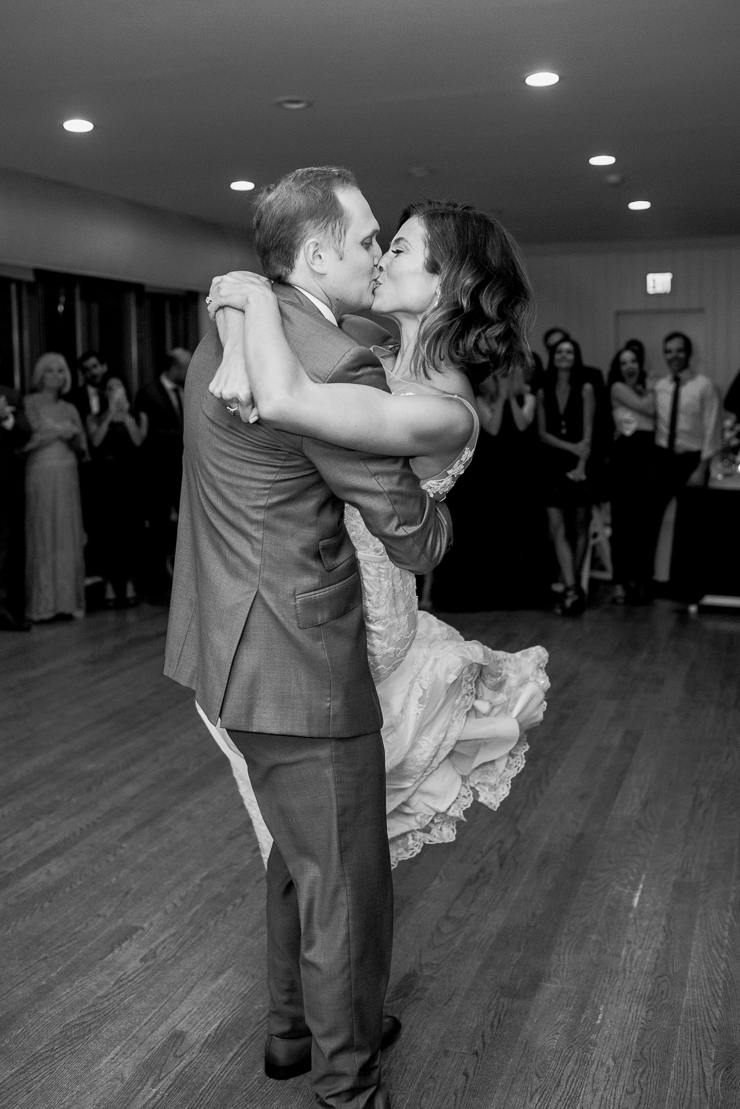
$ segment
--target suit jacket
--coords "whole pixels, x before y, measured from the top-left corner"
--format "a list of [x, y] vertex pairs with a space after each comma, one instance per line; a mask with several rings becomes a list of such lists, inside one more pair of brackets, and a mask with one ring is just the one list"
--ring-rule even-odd
[[16, 409], [13, 414], [14, 418], [13, 425], [9, 431], [0, 424], [0, 456], [4, 465], [11, 465], [12, 460], [18, 458], [18, 451], [26, 445], [31, 436], [31, 429], [21, 395], [9, 385], [0, 385], [0, 397], [5, 397], [10, 407]]
[[[424, 493], [405, 459], [374, 456], [242, 421], [207, 391], [223, 350], [214, 327], [197, 348], [188, 371], [185, 394], [185, 456], [175, 569], [164, 673], [192, 689], [210, 720], [236, 730], [333, 738], [370, 733], [383, 723], [367, 660], [361, 585], [353, 547], [343, 523], [344, 502], [355, 505], [396, 564], [421, 574], [440, 562], [451, 540], [449, 513]], [[326, 320], [310, 302], [290, 286], [275, 285], [287, 337], [311, 379], [323, 382], [355, 382], [387, 389], [380, 360]]]
[[4, 476], [8, 474], [22, 474], [25, 459], [18, 453], [30, 438], [32, 434], [20, 394], [10, 386], [0, 384], [0, 396], [4, 397], [10, 407], [15, 409], [14, 416], [14, 425], [9, 431], [0, 425], [0, 467]]
[[[72, 388], [68, 394], [63, 398], [75, 406], [82, 417], [83, 425], [86, 425], [87, 418], [92, 412], [87, 384], [83, 384]], [[101, 412], [105, 407], [104, 381], [101, 386], [96, 388], [99, 398]]]
[[137, 416], [142, 412], [146, 413], [148, 421], [148, 429], [145, 445], [147, 451], [170, 461], [175, 460], [179, 464], [183, 448], [183, 423], [180, 415], [173, 404], [168, 391], [158, 378], [155, 382], [143, 386], [137, 394], [133, 410]]

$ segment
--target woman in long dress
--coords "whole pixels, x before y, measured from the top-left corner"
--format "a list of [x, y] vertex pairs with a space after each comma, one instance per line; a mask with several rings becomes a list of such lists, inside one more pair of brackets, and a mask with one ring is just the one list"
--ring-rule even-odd
[[[471, 383], [527, 359], [525, 325], [530, 293], [513, 242], [495, 220], [465, 205], [428, 201], [408, 208], [389, 250], [380, 263], [373, 308], [396, 319], [402, 336], [397, 350], [373, 348], [383, 364], [391, 394], [360, 385], [318, 384], [310, 381], [284, 337], [278, 304], [267, 279], [243, 272], [214, 280], [210, 308], [216, 317], [227, 354], [210, 388], [218, 397], [238, 403], [243, 420], [259, 418], [276, 428], [379, 454], [406, 455], [428, 495], [443, 499], [472, 459], [479, 428]], [[369, 533], [356, 509], [348, 506], [344, 516], [360, 565], [370, 664], [384, 716], [383, 737], [386, 753], [388, 829], [392, 863], [417, 854], [424, 844], [453, 840], [458, 822], [475, 797], [496, 809], [524, 764], [525, 730], [541, 720], [544, 704], [546, 651], [538, 646], [510, 655], [471, 641], [417, 606], [414, 575], [394, 567], [380, 542]], [[228, 755], [266, 858], [271, 843], [252, 793], [245, 764], [224, 730], [208, 725]]]
[[[433, 576], [431, 598], [436, 609], [443, 612], [485, 611], [543, 606], [548, 594], [547, 519], [540, 492], [539, 441], [535, 423], [536, 399], [520, 369], [503, 377], [491, 376], [476, 389], [476, 405], [481, 424], [480, 440], [464, 481], [457, 484], [447, 501], [454, 523], [454, 543]], [[505, 537], [492, 525], [494, 521], [506, 522]]]
[[48, 351], [38, 359], [32, 374], [32, 393], [25, 398], [25, 411], [33, 433], [25, 448], [28, 455], [26, 470], [26, 561], [27, 615], [32, 621], [41, 622], [58, 616], [81, 617], [84, 613], [84, 535], [81, 511], [78, 460], [87, 456], [86, 436], [79, 413], [73, 405], [62, 399], [71, 386], [70, 370], [63, 355]]

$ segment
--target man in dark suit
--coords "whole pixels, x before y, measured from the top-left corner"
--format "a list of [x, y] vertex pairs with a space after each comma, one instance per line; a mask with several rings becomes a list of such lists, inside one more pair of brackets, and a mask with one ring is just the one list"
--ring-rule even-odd
[[104, 396], [105, 380], [108, 375], [108, 367], [107, 360], [96, 350], [89, 349], [83, 352], [77, 360], [78, 374], [78, 384], [71, 390], [66, 399], [75, 405], [80, 413], [84, 425], [89, 415], [98, 416], [104, 405]]
[[28, 630], [31, 626], [25, 615], [25, 493], [24, 484], [25, 462], [22, 449], [31, 437], [31, 429], [24, 413], [20, 395], [9, 386], [0, 385], [0, 473], [2, 477], [2, 491], [0, 495], [0, 630]]
[[[223, 352], [214, 328], [197, 349], [186, 382], [185, 469], [165, 673], [192, 689], [210, 721], [221, 724], [244, 757], [261, 811], [274, 841], [267, 868], [268, 978], [270, 997], [265, 1071], [273, 1077], [287, 1077], [310, 1069], [318, 1106], [390, 1109], [379, 1062], [392, 940], [392, 890], [385, 813], [385, 772], [379, 703], [369, 670], [358, 566], [343, 520], [344, 502], [355, 504], [398, 566], [425, 573], [441, 560], [452, 536], [448, 512], [425, 495], [406, 461], [356, 452], [243, 421], [207, 391]], [[263, 195], [255, 216], [255, 241], [265, 272], [273, 279], [288, 339], [312, 379], [387, 387], [379, 359], [336, 327], [337, 316], [369, 306], [380, 254], [377, 224], [352, 175], [342, 169], [297, 170]], [[386, 1032], [393, 1031], [393, 1018], [385, 1018]]]
[[[90, 456], [80, 467], [79, 474], [84, 528], [86, 536], [85, 553], [85, 571], [88, 578], [101, 577], [104, 559], [104, 518], [103, 501], [106, 496], [101, 468], [93, 450]], [[105, 385], [109, 371], [107, 360], [98, 350], [88, 349], [83, 352], [77, 360], [78, 382], [66, 397], [78, 410], [85, 428], [89, 415], [97, 417], [106, 406]]]
[[183, 389], [191, 355], [185, 348], [175, 348], [168, 353], [168, 366], [153, 383], [143, 386], [137, 395], [134, 409], [136, 417], [146, 414], [147, 433], [143, 449], [143, 460], [147, 478], [145, 488], [145, 512], [148, 523], [150, 552], [149, 592], [163, 599], [169, 592], [182, 478], [183, 428]]

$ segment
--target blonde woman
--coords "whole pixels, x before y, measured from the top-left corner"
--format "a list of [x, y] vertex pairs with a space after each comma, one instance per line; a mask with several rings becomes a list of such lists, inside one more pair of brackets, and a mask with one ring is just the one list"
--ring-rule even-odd
[[25, 399], [25, 411], [33, 433], [25, 448], [28, 458], [26, 473], [26, 574], [28, 617], [35, 622], [46, 621], [58, 616], [81, 617], [84, 613], [84, 538], [80, 500], [78, 460], [87, 457], [86, 437], [79, 413], [72, 404], [62, 399], [71, 387], [71, 374], [66, 360], [60, 353], [48, 352], [39, 358], [32, 373], [31, 392]]

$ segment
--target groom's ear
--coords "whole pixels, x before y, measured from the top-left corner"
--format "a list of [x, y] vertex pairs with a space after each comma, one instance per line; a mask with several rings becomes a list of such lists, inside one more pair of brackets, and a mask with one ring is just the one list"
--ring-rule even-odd
[[304, 244], [302, 249], [305, 262], [313, 272], [324, 275], [327, 271], [328, 255], [327, 244], [318, 238], [309, 238]]

